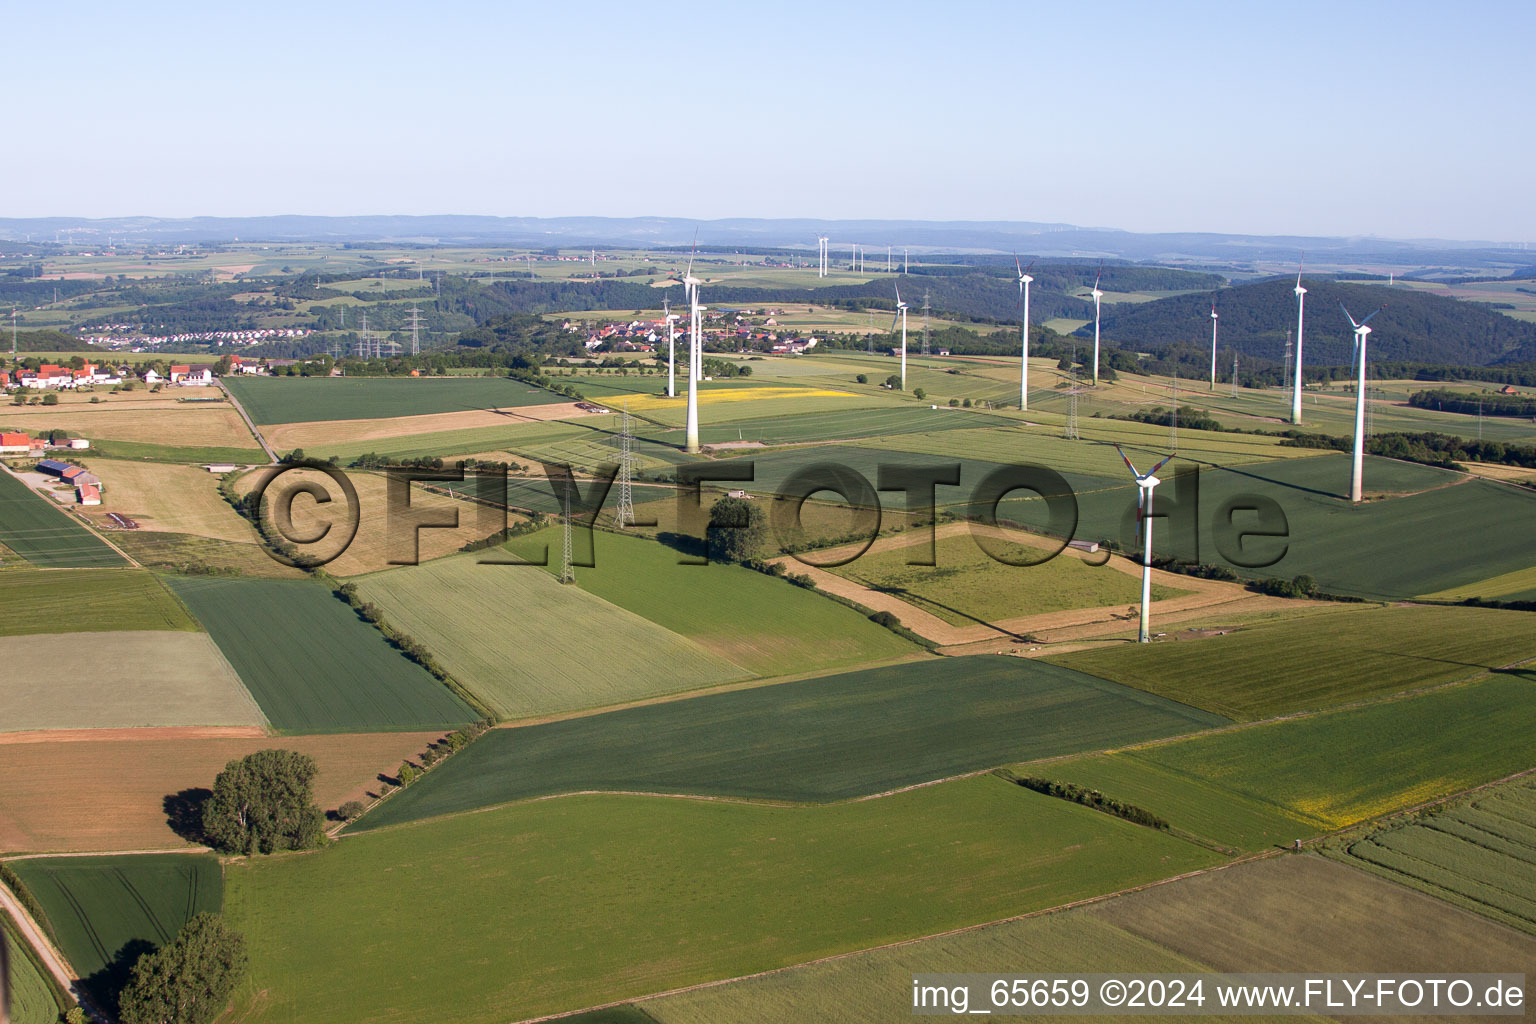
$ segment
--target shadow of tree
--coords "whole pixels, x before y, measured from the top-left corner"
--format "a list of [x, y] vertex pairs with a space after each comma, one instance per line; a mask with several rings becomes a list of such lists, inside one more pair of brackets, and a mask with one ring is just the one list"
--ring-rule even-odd
[[105, 966], [88, 976], [81, 979], [81, 984], [102, 1009], [116, 1016], [119, 1011], [119, 999], [122, 991], [128, 984], [133, 966], [140, 957], [157, 949], [153, 943], [142, 939], [134, 939], [126, 943]]
[[180, 837], [194, 843], [203, 844], [206, 840], [203, 824], [203, 807], [213, 794], [210, 789], [195, 786], [164, 797], [163, 810], [167, 817], [167, 825]]

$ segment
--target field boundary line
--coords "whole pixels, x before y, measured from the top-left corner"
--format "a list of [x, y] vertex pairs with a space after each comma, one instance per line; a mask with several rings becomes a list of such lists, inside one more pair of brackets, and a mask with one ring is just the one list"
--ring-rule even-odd
[[270, 464], [275, 464], [279, 461], [277, 455], [260, 431], [242, 404], [232, 390], [228, 388], [222, 380], [216, 380], [216, 386], [221, 390], [244, 421], [254, 438], [265, 452], [268, 457]]

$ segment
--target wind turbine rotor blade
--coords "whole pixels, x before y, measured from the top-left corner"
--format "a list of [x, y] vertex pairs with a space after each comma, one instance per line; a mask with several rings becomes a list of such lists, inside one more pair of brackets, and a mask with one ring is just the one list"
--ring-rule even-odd
[[1032, 261], [1030, 265], [1024, 269], [1024, 274], [1027, 275], [1034, 265], [1034, 263], [1037, 261], [1032, 259]]
[[1024, 272], [1021, 265], [1020, 266], [1020, 261], [1017, 253], [1015, 253], [1016, 268], [1018, 269], [1019, 276], [1022, 278]]
[[896, 299], [899, 309], [902, 304], [901, 298], [899, 292], [899, 284], [895, 288]]
[[1366, 324], [1384, 309], [1386, 305], [1383, 305], [1363, 319], [1360, 323], [1360, 327]]
[[1115, 445], [1116, 449], [1125, 464], [1135, 476], [1139, 478], [1142, 475], [1137, 471], [1135, 466], [1118, 445]]
[[1355, 320], [1341, 301], [1340, 306], [1341, 310], [1344, 311], [1346, 316], [1351, 323], [1353, 327], [1357, 328], [1361, 326], [1361, 324]]
[[894, 333], [898, 322], [900, 318], [900, 309], [898, 308], [893, 315], [893, 319], [891, 325], [889, 333]]
[[1171, 455], [1156, 464], [1149, 472], [1148, 476], [1153, 476], [1169, 462], [1175, 457]]

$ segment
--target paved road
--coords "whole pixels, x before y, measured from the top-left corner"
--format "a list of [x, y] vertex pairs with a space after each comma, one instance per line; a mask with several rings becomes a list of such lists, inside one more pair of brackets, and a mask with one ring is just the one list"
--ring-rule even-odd
[[6, 887], [0, 883], [0, 905], [15, 922], [22, 937], [36, 953], [46, 969], [65, 990], [78, 994], [75, 977], [68, 963], [46, 938], [38, 926]]
[[253, 435], [267, 454], [270, 463], [278, 463], [278, 456], [261, 433], [250, 416], [231, 390], [225, 386], [223, 382], [216, 380], [216, 385], [220, 388], [243, 419]]

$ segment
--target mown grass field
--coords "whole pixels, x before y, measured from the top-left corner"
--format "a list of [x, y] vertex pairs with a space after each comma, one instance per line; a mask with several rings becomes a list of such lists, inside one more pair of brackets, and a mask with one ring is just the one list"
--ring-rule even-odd
[[108, 456], [132, 457], [135, 444], [143, 451], [218, 449], [233, 452], [236, 461], [265, 461], [265, 456], [236, 410], [227, 403], [180, 404], [172, 400], [134, 401], [113, 397], [98, 405], [61, 405], [49, 407], [29, 407], [3, 419], [37, 435], [50, 430], [62, 430], [89, 438], [98, 452]]
[[[891, 593], [953, 625], [970, 625], [979, 621], [993, 622], [1029, 614], [1140, 602], [1140, 582], [1134, 577], [1112, 569], [1093, 567], [1074, 557], [1058, 557], [1034, 566], [1009, 566], [993, 559], [968, 536], [951, 536], [935, 542], [935, 566], [907, 565], [908, 560], [925, 554], [925, 544], [867, 554], [830, 572], [871, 588]], [[1154, 585], [1153, 600], [1161, 600], [1188, 592]]]
[[1536, 636], [1529, 613], [1465, 607], [1339, 605], [1303, 616], [1253, 625], [1221, 636], [1136, 647], [1101, 648], [1052, 657], [1053, 662], [1241, 720], [1253, 720], [1300, 710], [1309, 710], [1446, 682], [1536, 657]]
[[104, 997], [117, 991], [126, 980], [126, 972], [141, 953], [170, 942], [189, 918], [200, 912], [219, 912], [223, 901], [223, 881], [218, 860], [210, 855], [157, 854], [96, 857], [27, 859], [9, 863], [41, 905], [46, 916], [45, 928], [94, 994]]
[[745, 678], [746, 671], [644, 618], [575, 587], [563, 586], [546, 572], [534, 567], [482, 564], [481, 558], [500, 554], [493, 552], [459, 556], [364, 577], [358, 581], [362, 598], [380, 606], [389, 622], [427, 645], [450, 673], [501, 717], [514, 718], [551, 714], [643, 699]]
[[1536, 935], [1536, 784], [1527, 778], [1504, 784], [1447, 807], [1406, 820], [1399, 820], [1329, 851], [1348, 863], [1361, 864], [1391, 879]]
[[[593, 551], [595, 567], [575, 569], [577, 585], [594, 595], [657, 623], [756, 675], [785, 675], [851, 666], [915, 653], [920, 649], [849, 608], [769, 576], [730, 564], [680, 565], [681, 553], [652, 539], [595, 532], [590, 550], [578, 530], [575, 541], [577, 557]], [[547, 546], [551, 554], [549, 571], [559, 573], [560, 534], [551, 528], [514, 540], [507, 545], [518, 557], [541, 559]]]
[[254, 1019], [299, 1023], [332, 1019], [339, 1001], [355, 1019], [413, 1020], [445, 1013], [470, 1024], [562, 1011], [787, 964], [1050, 906], [1213, 863], [1216, 855], [1165, 835], [985, 776], [915, 790], [882, 800], [804, 808], [614, 795], [548, 800], [347, 839], [315, 856], [261, 859], [231, 863], [226, 879], [225, 918], [250, 941], [253, 973], [244, 991]]
[[[1272, 859], [1207, 873], [1079, 909], [1003, 923], [639, 1003], [660, 1024], [712, 1024], [733, 1019], [778, 1024], [831, 1019], [858, 1024], [882, 1024], [912, 1013], [910, 988], [893, 982], [926, 972], [1017, 974], [1026, 963], [1030, 972], [1177, 973], [1218, 970], [1251, 971], [1336, 970], [1376, 971], [1437, 971], [1451, 949], [1462, 970], [1476, 970], [1479, 963], [1527, 963], [1536, 952], [1536, 943], [1507, 929], [1489, 928], [1472, 915], [1313, 856]], [[967, 1019], [1016, 1020], [971, 1012]], [[1240, 1021], [1245, 1018], [1212, 1014], [1200, 1019]], [[985, 1009], [974, 997], [967, 1010]]]
[[173, 578], [170, 585], [209, 632], [275, 728], [289, 732], [419, 731], [454, 726], [477, 718], [474, 712], [427, 672], [392, 648], [380, 634], [323, 586], [304, 581]]
[[[1269, 844], [1264, 829], [1294, 822], [1296, 831], [1282, 841], [1330, 831], [1492, 781], [1531, 767], [1529, 734], [1536, 725], [1536, 681], [1527, 673], [1512, 673], [1399, 699], [1117, 752], [1102, 758], [1017, 767], [1021, 774], [1047, 774], [1058, 780], [1078, 782], [1076, 766], [1083, 763], [1082, 782], [1147, 808], [1179, 827], [1231, 847], [1248, 848]], [[1229, 813], [1226, 795], [1236, 799]]]
[[58, 632], [165, 630], [196, 631], [200, 629], [182, 606], [151, 573], [133, 570], [80, 569], [49, 571], [20, 570], [0, 576], [0, 636]]
[[570, 398], [509, 378], [324, 378], [244, 377], [228, 378], [226, 384], [258, 425], [314, 421], [382, 418], [567, 402]]
[[[265, 726], [267, 720], [211, 639], [200, 632], [152, 630], [132, 632], [59, 633], [3, 637], [0, 643], [0, 732], [37, 730], [177, 726]], [[70, 663], [81, 653], [101, 671]]]
[[23, 940], [13, 932], [10, 920], [0, 911], [0, 942], [6, 943], [10, 973], [8, 990], [10, 1019], [13, 1024], [58, 1024], [62, 1010], [42, 969]]
[[[101, 507], [90, 510], [93, 517], [115, 512], [134, 520], [143, 531], [184, 533], [249, 544], [257, 539], [254, 529], [219, 493], [220, 477], [198, 467], [114, 459], [91, 458], [88, 462], [91, 471], [102, 478], [106, 484]], [[264, 455], [253, 459], [249, 453], [236, 464], [265, 461]]]
[[256, 543], [239, 543], [219, 540], [198, 535], [147, 531], [117, 531], [112, 534], [114, 542], [142, 566], [149, 569], [197, 575], [205, 574], [206, 569], [227, 569], [244, 576], [290, 579], [304, 579], [303, 571], [282, 564], [269, 555], [266, 548]]
[[368, 829], [545, 795], [590, 790], [659, 792], [798, 801], [826, 801], [866, 795], [1027, 758], [1059, 756], [1225, 725], [1227, 720], [1039, 662], [995, 656], [941, 658], [710, 695], [522, 728], [497, 730], [364, 818], [359, 826]]
[[48, 507], [51, 501], [37, 494], [8, 472], [0, 471], [0, 541], [31, 564], [46, 568], [85, 568], [126, 565], [124, 558], [61, 509]]

